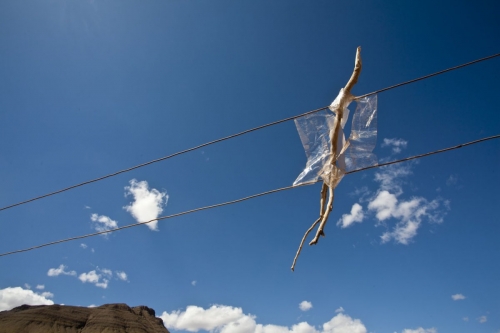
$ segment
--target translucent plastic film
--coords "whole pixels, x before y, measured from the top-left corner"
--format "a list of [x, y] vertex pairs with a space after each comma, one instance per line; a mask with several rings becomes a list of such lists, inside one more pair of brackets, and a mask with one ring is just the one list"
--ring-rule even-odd
[[[326, 110], [295, 119], [295, 123], [308, 160], [305, 168], [294, 182], [294, 186], [316, 181], [321, 178], [328, 186], [336, 187], [346, 172], [377, 164], [377, 158], [372, 152], [376, 145], [377, 131], [377, 95], [356, 100], [357, 105], [353, 116], [350, 139], [346, 143], [342, 129], [338, 135], [338, 146], [335, 155], [339, 156], [335, 159], [332, 154], [330, 133], [333, 133], [336, 114]], [[342, 125], [346, 123], [349, 112], [346, 104], [343, 114]]]
[[345, 159], [346, 167], [345, 171], [352, 171], [370, 166], [376, 165], [378, 162], [377, 157], [372, 152], [376, 145], [377, 135], [377, 95], [374, 95], [357, 100], [357, 107], [353, 117], [350, 136], [349, 139], [349, 145], [345, 153]]
[[[294, 182], [294, 186], [310, 182], [315, 182], [322, 176], [331, 172], [332, 167], [328, 162], [332, 156], [331, 151], [331, 147], [330, 130], [333, 129], [336, 115], [326, 110], [311, 114], [295, 119], [295, 123], [307, 157], [306, 167]], [[340, 134], [343, 138], [343, 133]]]

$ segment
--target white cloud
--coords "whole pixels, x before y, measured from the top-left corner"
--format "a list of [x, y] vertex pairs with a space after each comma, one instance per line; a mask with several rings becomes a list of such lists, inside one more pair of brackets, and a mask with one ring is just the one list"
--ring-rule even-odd
[[299, 305], [300, 310], [305, 311], [306, 311], [310, 310], [313, 306], [311, 302], [307, 301], [303, 300], [305, 301], [302, 301]]
[[219, 305], [214, 305], [207, 309], [196, 306], [188, 306], [184, 312], [179, 311], [174, 311], [171, 313], [164, 312], [161, 316], [166, 327], [177, 330], [186, 330], [192, 332], [196, 332], [200, 330], [204, 330], [211, 331], [217, 328], [222, 328], [230, 323], [235, 322], [248, 315], [243, 314], [243, 313], [241, 308]]
[[460, 300], [464, 300], [466, 297], [464, 295], [460, 294], [455, 294], [450, 297], [455, 301]]
[[105, 269], [100, 269], [101, 272], [106, 276], [110, 278], [111, 278], [113, 274], [111, 270], [109, 269], [107, 269], [103, 268]]
[[45, 286], [44, 285], [40, 285], [40, 284], [36, 286], [36, 289], [41, 290], [45, 289]]
[[54, 276], [58, 276], [62, 274], [64, 275], [75, 276], [76, 276], [76, 271], [66, 271], [67, 266], [66, 266], [62, 264], [57, 268], [51, 268], [48, 270], [47, 275], [52, 277]]
[[329, 322], [323, 324], [323, 332], [328, 333], [366, 333], [367, 331], [365, 327], [359, 319], [354, 319], [349, 316], [342, 313], [338, 313], [337, 315], [332, 318]]
[[343, 313], [345, 311], [343, 307], [339, 307], [339, 308], [335, 310], [335, 313]]
[[31, 289], [31, 285], [30, 285], [27, 283], [24, 284], [24, 285], [26, 289]]
[[[95, 230], [99, 232], [107, 231], [113, 229], [117, 228], [118, 226], [117, 222], [108, 217], [103, 215], [93, 214], [91, 216], [91, 221], [95, 223], [96, 224], [93, 224]], [[102, 235], [102, 236], [107, 237], [107, 233], [103, 234]]]
[[[51, 305], [55, 303], [53, 301], [48, 299], [42, 295], [37, 294], [31, 290], [20, 288], [22, 287], [9, 287], [4, 289], [0, 289], [0, 311], [10, 310], [15, 307], [25, 304], [32, 305]], [[51, 294], [52, 298], [54, 296]]]
[[92, 270], [91, 272], [85, 273], [80, 274], [79, 279], [81, 281], [84, 283], [90, 283], [94, 284], [98, 287], [105, 289], [108, 287], [109, 280], [105, 278], [102, 277], [102, 275], [97, 273], [96, 270]]
[[80, 246], [81, 247], [84, 249], [86, 249], [88, 247], [85, 243], [81, 243]]
[[338, 226], [341, 226], [341, 228], [346, 228], [352, 225], [352, 224], [356, 222], [361, 223], [363, 220], [365, 216], [364, 217], [363, 209], [361, 205], [357, 203], [356, 203], [352, 206], [350, 214], [343, 214], [341, 218], [337, 223]]
[[198, 281], [194, 280], [190, 283], [194, 286], [196, 286], [197, 282]]
[[49, 298], [53, 298], [54, 296], [54, 294], [50, 292], [43, 292], [40, 294], [42, 297]]
[[487, 322], [487, 316], [482, 316], [478, 318], [478, 320], [481, 324]]
[[192, 332], [197, 332], [201, 330], [224, 333], [366, 333], [367, 331], [365, 327], [359, 319], [354, 319], [340, 312], [329, 321], [323, 325], [323, 331], [319, 331], [313, 326], [306, 322], [302, 322], [291, 327], [275, 325], [267, 325], [257, 324], [255, 320], [256, 316], [249, 314], [244, 314], [241, 308], [222, 305], [214, 305], [207, 309], [195, 306], [188, 306], [185, 311], [162, 312], [161, 317], [166, 327], [171, 330], [186, 330]]
[[97, 288], [98, 287], [105, 289], [108, 287], [109, 280], [105, 279], [102, 280], [102, 281], [95, 284]]
[[379, 184], [379, 188], [375, 195], [369, 202], [368, 207], [368, 211], [374, 212], [379, 225], [387, 225], [387, 220], [392, 219], [398, 220], [392, 230], [382, 234], [381, 238], [382, 244], [392, 240], [401, 244], [408, 244], [416, 236], [421, 224], [424, 219], [432, 223], [441, 223], [448, 207], [448, 202], [441, 199], [437, 199], [430, 201], [422, 197], [414, 197], [408, 200], [403, 200], [400, 198], [403, 193], [402, 184], [402, 178], [412, 174], [411, 167], [411, 163], [406, 165], [393, 165], [381, 168], [375, 175], [375, 179]]
[[380, 186], [380, 190], [390, 191], [398, 195], [402, 193], [402, 179], [412, 174], [411, 163], [407, 163], [405, 164], [391, 165], [380, 168], [375, 174], [375, 181], [379, 182]]
[[82, 273], [79, 277], [80, 280], [84, 283], [88, 282], [91, 283], [97, 283], [99, 280], [101, 276], [98, 274], [97, 274], [95, 270], [93, 270], [88, 273]]
[[[438, 198], [431, 200], [417, 196], [407, 199], [403, 199], [403, 186], [405, 182], [405, 178], [412, 174], [412, 166], [416, 163], [404, 163], [391, 165], [379, 168], [375, 174], [374, 180], [379, 184], [379, 188], [372, 194], [367, 190], [360, 191], [361, 199], [353, 205], [349, 214], [343, 214], [337, 225], [343, 228], [349, 227], [356, 222], [360, 223], [374, 213], [377, 226], [383, 225], [387, 230], [380, 235], [382, 244], [392, 240], [397, 243], [408, 245], [417, 234], [423, 222], [436, 223], [442, 223], [444, 216], [449, 209], [449, 201]], [[384, 139], [384, 146], [406, 147], [407, 142], [401, 139]], [[363, 210], [361, 202], [368, 202], [367, 209]]]
[[408, 142], [402, 139], [398, 139], [394, 138], [390, 139], [384, 138], [381, 147], [391, 147], [394, 154], [399, 153], [408, 146], [407, 145]]
[[[123, 208], [128, 212], [139, 222], [146, 222], [157, 218], [162, 212], [168, 201], [168, 196], [165, 192], [161, 192], [154, 188], [150, 190], [149, 189], [147, 181], [142, 181], [138, 182], [136, 179], [130, 180], [130, 186], [125, 187], [126, 195], [131, 195], [134, 197], [134, 201]], [[157, 231], [158, 229], [157, 225], [159, 221], [154, 221], [147, 224], [148, 227], [152, 230]]]
[[438, 223], [442, 222], [442, 216], [443, 212], [436, 209], [440, 206], [439, 200], [434, 200], [430, 202], [419, 196], [407, 201], [399, 200], [397, 196], [385, 190], [381, 190], [376, 196], [368, 205], [368, 209], [376, 212], [376, 217], [380, 223], [392, 217], [399, 220], [391, 232], [385, 232], [381, 237], [383, 243], [387, 242], [393, 239], [398, 243], [407, 245], [413, 237], [417, 236], [417, 231], [421, 224], [423, 218], [427, 218], [430, 222], [434, 222]]
[[119, 279], [123, 281], [128, 281], [128, 277], [126, 273], [123, 271], [116, 271], [116, 274], [118, 278]]
[[425, 329], [421, 327], [420, 327], [416, 329], [405, 329], [401, 332], [404, 333], [436, 333], [438, 332], [436, 328], [431, 328]]
[[92, 304], [87, 307], [89, 308], [93, 308], [98, 306], [94, 304], [93, 304]]

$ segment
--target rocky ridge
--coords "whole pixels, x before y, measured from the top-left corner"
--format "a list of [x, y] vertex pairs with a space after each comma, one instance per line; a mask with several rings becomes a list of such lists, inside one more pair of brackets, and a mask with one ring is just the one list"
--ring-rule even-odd
[[35, 306], [23, 305], [8, 311], [4, 311], [0, 312], [0, 333], [33, 333], [37, 332], [70, 333], [144, 333], [148, 332], [155, 333], [169, 333], [167, 329], [164, 327], [162, 319], [156, 317], [154, 309], [144, 306], [129, 307], [127, 304], [107, 304], [93, 308], [61, 305], [45, 305]]

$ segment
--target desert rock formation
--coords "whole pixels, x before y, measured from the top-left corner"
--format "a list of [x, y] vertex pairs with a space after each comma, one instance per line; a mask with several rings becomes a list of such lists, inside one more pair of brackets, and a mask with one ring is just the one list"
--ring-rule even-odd
[[15, 308], [9, 311], [0, 312], [0, 333], [33, 333], [37, 332], [70, 333], [154, 333], [169, 333], [160, 318], [155, 317], [155, 311], [145, 306], [130, 307], [125, 304], [108, 304], [93, 308], [72, 306], [56, 305], [47, 305], [35, 306], [23, 305]]

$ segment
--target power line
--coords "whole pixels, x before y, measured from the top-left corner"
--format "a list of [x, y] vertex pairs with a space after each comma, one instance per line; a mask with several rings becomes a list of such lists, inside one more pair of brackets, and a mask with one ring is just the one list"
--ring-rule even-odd
[[443, 70], [430, 74], [414, 79], [401, 83], [381, 89], [364, 95], [358, 96], [355, 98], [358, 99], [372, 95], [392, 89], [408, 84], [409, 84], [422, 80], [435, 76], [451, 71], [465, 67], [474, 64], [487, 60], [494, 58], [500, 55], [500, 53], [482, 58], [466, 63], [456, 66]]
[[[204, 147], [240, 136], [245, 134], [272, 126], [314, 113], [329, 108], [326, 106], [294, 116], [286, 118], [273, 122], [250, 129], [231, 135], [218, 139], [184, 150], [156, 159], [125, 169], [100, 177], [74, 185], [52, 192], [23, 201], [0, 208], [0, 211], [6, 210], [18, 206], [67, 191], [79, 187], [121, 174], [155, 163], [172, 158], [176, 156], [190, 152]], [[391, 86], [363, 95], [356, 97], [358, 99], [382, 92], [422, 80], [448, 72], [497, 57], [500, 56], [500, 52], [496, 54], [466, 63], [443, 70], [427, 75], [408, 81]]]
[[[0, 257], [6, 256], [23, 252], [26, 252], [45, 247], [75, 240], [86, 238], [130, 228], [156, 221], [177, 217], [197, 212], [233, 204], [252, 199], [270, 194], [292, 189], [302, 186], [309, 185], [316, 183], [315, 181], [296, 186], [289, 186], [276, 189], [252, 195], [242, 198], [217, 204], [201, 207], [186, 211], [166, 216], [159, 217], [145, 222], [140, 222], [120, 227], [106, 231], [102, 231], [89, 234], [72, 237], [43, 244], [27, 248], [4, 253], [0, 254]], [[500, 134], [488, 137], [446, 148], [398, 160], [379, 164], [347, 172], [346, 175], [389, 165], [403, 162], [428, 156], [453, 150], [486, 141], [500, 138]]]

